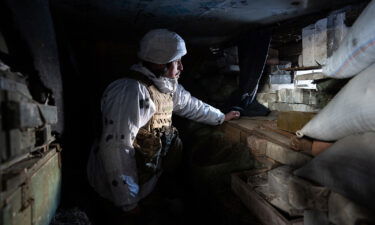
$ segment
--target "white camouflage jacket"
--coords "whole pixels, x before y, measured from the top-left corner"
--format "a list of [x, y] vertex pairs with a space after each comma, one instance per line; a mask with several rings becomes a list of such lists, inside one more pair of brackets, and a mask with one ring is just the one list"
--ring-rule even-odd
[[[137, 171], [135, 157], [135, 151], [133, 147], [133, 142], [140, 128], [144, 126], [151, 118], [155, 112], [155, 106], [146, 87], [135, 80], [124, 78], [113, 82], [107, 87], [102, 98], [101, 107], [103, 122], [103, 129], [101, 139], [93, 147], [90, 154], [87, 170], [88, 174], [88, 179], [92, 187], [104, 198], [109, 200], [126, 211], [133, 209], [139, 200], [147, 196], [153, 189], [161, 173], [157, 174], [142, 186], [138, 185]], [[186, 118], [212, 125], [218, 125], [224, 122], [224, 114], [219, 110], [201, 101], [194, 97], [180, 85], [178, 84], [177, 79], [161, 78], [156, 78], [154, 74], [140, 64], [135, 64], [131, 69], [142, 73], [152, 80], [159, 90], [164, 93], [173, 92], [173, 113]]]

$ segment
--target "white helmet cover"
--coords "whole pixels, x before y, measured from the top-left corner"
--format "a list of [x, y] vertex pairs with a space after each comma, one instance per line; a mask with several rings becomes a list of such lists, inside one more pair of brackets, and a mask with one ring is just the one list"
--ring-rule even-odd
[[141, 39], [140, 44], [140, 48], [138, 52], [138, 57], [143, 60], [157, 64], [165, 64], [179, 59], [187, 53], [186, 49], [185, 42], [177, 33], [170, 31], [166, 29], [155, 29], [150, 31]]

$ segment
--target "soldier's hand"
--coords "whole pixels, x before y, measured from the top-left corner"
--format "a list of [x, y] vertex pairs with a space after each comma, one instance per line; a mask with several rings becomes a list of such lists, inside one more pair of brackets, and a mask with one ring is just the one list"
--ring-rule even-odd
[[239, 119], [240, 115], [240, 112], [238, 111], [231, 111], [226, 114], [225, 115], [225, 121], [228, 121], [234, 119]]

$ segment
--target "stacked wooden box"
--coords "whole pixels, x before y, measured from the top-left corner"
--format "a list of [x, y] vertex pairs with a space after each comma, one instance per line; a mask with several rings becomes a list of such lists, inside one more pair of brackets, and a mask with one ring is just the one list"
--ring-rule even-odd
[[[368, 212], [353, 202], [327, 188], [293, 175], [294, 170], [301, 167], [310, 161], [315, 156], [329, 147], [329, 142], [324, 146], [318, 146], [319, 151], [315, 150], [317, 144], [322, 145], [307, 139], [298, 139], [294, 134], [277, 129], [277, 123], [276, 116], [272, 116], [267, 118], [245, 118], [225, 124], [224, 130], [227, 130], [227, 139], [236, 142], [246, 143], [251, 153], [259, 163], [259, 167], [249, 171], [245, 171], [232, 174], [232, 190], [236, 194], [252, 213], [257, 216], [262, 223], [271, 225], [278, 224], [338, 224], [355, 224], [362, 219], [370, 218]], [[305, 122], [297, 126], [303, 126]]]
[[0, 128], [0, 224], [20, 224], [24, 225], [39, 224], [48, 224], [52, 218], [59, 203], [61, 176], [60, 153], [59, 145], [53, 142], [55, 139], [51, 132], [51, 126], [57, 122], [57, 107], [39, 103], [34, 101], [28, 89], [24, 78], [21, 74], [12, 72], [8, 67], [2, 65], [0, 71], [0, 103], [1, 107]]

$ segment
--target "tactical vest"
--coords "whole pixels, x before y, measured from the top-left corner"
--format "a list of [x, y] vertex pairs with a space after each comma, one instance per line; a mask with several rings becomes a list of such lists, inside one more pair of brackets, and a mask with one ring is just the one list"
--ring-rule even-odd
[[[138, 173], [138, 180], [141, 185], [148, 181], [154, 174], [160, 170], [161, 159], [166, 155], [174, 139], [178, 136], [177, 131], [172, 125], [173, 97], [173, 93], [163, 93], [159, 91], [152, 81], [148, 79], [145, 75], [135, 71], [131, 71], [127, 77], [128, 78], [136, 80], [146, 87], [149, 92], [151, 99], [155, 105], [156, 111], [152, 117], [145, 126], [140, 129], [133, 144], [133, 146], [136, 151], [136, 158]], [[145, 101], [139, 104], [146, 104]]]
[[173, 99], [172, 101], [172, 97], [173, 97], [172, 93], [163, 93], [158, 90], [154, 85], [152, 85], [148, 87], [147, 88], [150, 94], [151, 98], [154, 103], [156, 108], [156, 112], [155, 113], [150, 120], [148, 125], [150, 126], [148, 128], [151, 132], [151, 130], [167, 128], [171, 127], [172, 123]]

